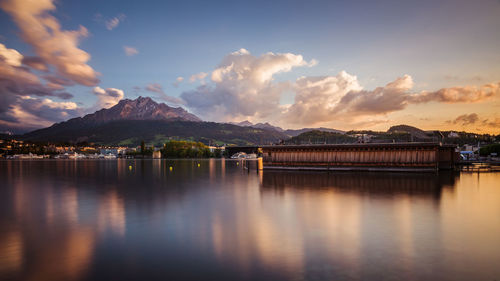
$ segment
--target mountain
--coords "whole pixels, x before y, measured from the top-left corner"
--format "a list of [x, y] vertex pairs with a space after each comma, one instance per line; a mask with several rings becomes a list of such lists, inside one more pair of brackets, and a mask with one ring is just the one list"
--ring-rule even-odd
[[198, 122], [202, 121], [201, 119], [180, 107], [171, 107], [163, 103], [157, 103], [148, 97], [138, 97], [136, 100], [124, 99], [114, 106], [108, 109], [102, 109], [92, 114], [87, 115], [82, 118], [85, 122], [103, 123], [115, 120], [177, 120]]
[[317, 128], [311, 128], [293, 129], [289, 129], [285, 130], [280, 127], [274, 126], [268, 123], [269, 122], [264, 123], [260, 123], [254, 124], [250, 122], [247, 120], [240, 122], [230, 122], [230, 124], [232, 124], [240, 126], [250, 127], [262, 129], [268, 129], [283, 133], [290, 137], [298, 136], [299, 135], [306, 132], [313, 131], [318, 131], [344, 134], [345, 132], [344, 131], [328, 128], [321, 127]]
[[275, 126], [272, 125], [267, 122], [265, 123], [258, 123], [250, 127], [262, 129], [266, 129], [275, 130], [279, 132], [284, 132], [285, 130], [279, 127]]
[[139, 97], [135, 100], [124, 99], [116, 105], [108, 109], [102, 109], [92, 114], [55, 124], [50, 127], [33, 131], [23, 135], [21, 139], [33, 141], [73, 142], [91, 142], [106, 145], [120, 145], [137, 146], [143, 139], [147, 144], [161, 145], [169, 139], [180, 140], [191, 140], [200, 141], [206, 144], [234, 144], [239, 145], [268, 144], [275, 143], [287, 138], [285, 134], [269, 129], [262, 129], [210, 122], [205, 122], [181, 108], [174, 108], [163, 104], [159, 104], [148, 98]]
[[284, 132], [284, 129], [280, 128], [281, 127], [274, 126], [268, 123], [269, 122], [264, 123], [260, 123], [254, 124], [247, 120], [240, 122], [229, 122], [229, 124], [237, 125], [239, 126], [256, 128], [263, 129], [268, 129], [275, 130], [279, 132]]
[[229, 122], [229, 124], [231, 124], [239, 126], [248, 127], [252, 127], [253, 125], [253, 123], [252, 123], [247, 120], [240, 122]]

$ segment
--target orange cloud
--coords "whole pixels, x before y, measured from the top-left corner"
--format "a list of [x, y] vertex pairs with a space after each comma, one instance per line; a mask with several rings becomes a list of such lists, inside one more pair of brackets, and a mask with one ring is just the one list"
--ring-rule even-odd
[[0, 7], [11, 16], [20, 29], [22, 38], [33, 47], [38, 56], [45, 62], [54, 66], [57, 70], [58, 74], [77, 83], [88, 86], [95, 86], [99, 81], [97, 77], [98, 73], [86, 63], [90, 60], [90, 55], [77, 47], [80, 39], [88, 36], [88, 32], [86, 28], [82, 26], [77, 30], [69, 31], [62, 30], [58, 20], [49, 13], [56, 10], [53, 0], [22, 1], [24, 0], [7, 0], [0, 3]]
[[476, 113], [473, 113], [469, 114], [464, 114], [459, 116], [452, 121], [447, 121], [447, 123], [460, 124], [463, 126], [466, 126], [471, 124], [475, 124], [479, 119], [478, 115]]
[[480, 102], [488, 99], [496, 95], [500, 95], [500, 83], [492, 83], [478, 87], [470, 86], [460, 87], [444, 88], [437, 91], [431, 92], [422, 92], [411, 99], [411, 103], [424, 103], [433, 101], [437, 102], [452, 103], [469, 103]]
[[[326, 87], [318, 87], [318, 82], [312, 83], [310, 78], [302, 78], [297, 81], [295, 102], [286, 111], [287, 120], [292, 123], [303, 124], [311, 124], [341, 119], [355, 122], [361, 118], [387, 115], [392, 112], [404, 110], [408, 105], [432, 102], [445, 103], [475, 103], [484, 101], [500, 95], [500, 83], [492, 83], [477, 87], [471, 86], [444, 88], [437, 91], [415, 93], [410, 91], [413, 86], [413, 79], [408, 75], [401, 77], [383, 87], [378, 87], [371, 91], [365, 90], [352, 89], [352, 85], [358, 85], [355, 76], [344, 73], [335, 76], [323, 77], [321, 81], [330, 80], [333, 84]], [[351, 83], [346, 83], [346, 77], [351, 77]], [[456, 122], [465, 122], [465, 116]], [[304, 79], [310, 83], [303, 84]]]

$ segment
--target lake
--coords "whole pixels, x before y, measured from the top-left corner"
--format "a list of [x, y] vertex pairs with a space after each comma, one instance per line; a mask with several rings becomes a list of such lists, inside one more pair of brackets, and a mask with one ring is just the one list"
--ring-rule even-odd
[[247, 170], [240, 161], [211, 159], [207, 160], [64, 160], [0, 161], [0, 280], [309, 280], [500, 280], [500, 173], [471, 173], [441, 172], [437, 174], [334, 172], [291, 172]]

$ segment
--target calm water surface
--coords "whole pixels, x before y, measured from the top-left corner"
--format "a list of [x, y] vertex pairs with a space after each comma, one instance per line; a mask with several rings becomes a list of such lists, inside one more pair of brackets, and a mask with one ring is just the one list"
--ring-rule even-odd
[[236, 161], [207, 160], [193, 161], [137, 160], [89, 161], [0, 161], [0, 280], [308, 280], [500, 280], [500, 173], [468, 174], [449, 173], [431, 174], [334, 173], [277, 172], [246, 170]]

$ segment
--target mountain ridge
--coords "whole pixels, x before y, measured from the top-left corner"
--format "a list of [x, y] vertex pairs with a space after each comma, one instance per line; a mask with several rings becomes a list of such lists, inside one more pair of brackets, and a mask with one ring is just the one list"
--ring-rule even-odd
[[171, 107], [163, 103], [157, 103], [150, 98], [141, 96], [134, 100], [126, 99], [120, 100], [117, 104], [107, 109], [104, 108], [93, 113], [85, 115], [82, 119], [88, 121], [103, 122], [107, 122], [115, 120], [166, 120], [177, 119], [186, 121], [201, 122], [202, 120], [193, 114], [180, 107]]
[[280, 127], [271, 125], [271, 124], [267, 122], [263, 123], [258, 123], [254, 124], [247, 120], [239, 122], [229, 122], [229, 124], [237, 125], [240, 126], [257, 128], [262, 129], [270, 129], [275, 130], [279, 132], [284, 133], [290, 137], [294, 137], [299, 135], [305, 132], [314, 131], [314, 130], [318, 131], [343, 134], [346, 132], [345, 131], [329, 128], [322, 127], [314, 128], [289, 129], [284, 129]]

